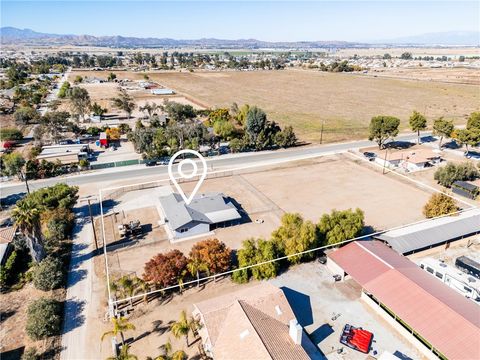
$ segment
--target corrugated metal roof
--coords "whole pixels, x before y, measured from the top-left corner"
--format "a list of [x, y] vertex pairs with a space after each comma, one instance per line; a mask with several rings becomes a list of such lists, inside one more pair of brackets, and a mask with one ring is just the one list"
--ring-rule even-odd
[[427, 221], [400, 229], [390, 231], [374, 237], [380, 240], [387, 242], [390, 246], [398, 252], [403, 254], [436, 245], [451, 240], [480, 232], [480, 209], [476, 209], [463, 212], [457, 216], [448, 216]]
[[363, 241], [351, 243], [327, 256], [335, 262], [367, 291], [392, 311], [446, 357], [452, 359], [480, 359], [480, 310], [477, 304], [463, 297], [452, 289], [421, 269], [405, 257], [397, 253], [379, 241]]

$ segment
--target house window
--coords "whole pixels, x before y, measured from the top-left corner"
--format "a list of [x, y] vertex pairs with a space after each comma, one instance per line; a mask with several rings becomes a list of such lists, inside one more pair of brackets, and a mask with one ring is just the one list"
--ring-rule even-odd
[[443, 279], [443, 274], [439, 273], [441, 272], [437, 272], [435, 273], [436, 277], [438, 277], [439, 279]]
[[188, 228], [180, 228], [179, 232], [182, 233], [184, 233], [188, 231]]
[[426, 270], [428, 270], [426, 271], [432, 274], [434, 274], [434, 269], [427, 266]]

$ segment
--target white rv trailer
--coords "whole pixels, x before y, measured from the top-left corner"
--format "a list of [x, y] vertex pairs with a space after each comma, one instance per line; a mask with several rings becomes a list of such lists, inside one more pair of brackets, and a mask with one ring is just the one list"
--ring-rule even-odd
[[437, 259], [431, 258], [426, 258], [420, 261], [420, 267], [443, 282], [444, 283], [458, 292], [467, 298], [474, 300], [478, 304], [480, 305], [480, 280], [457, 269]]

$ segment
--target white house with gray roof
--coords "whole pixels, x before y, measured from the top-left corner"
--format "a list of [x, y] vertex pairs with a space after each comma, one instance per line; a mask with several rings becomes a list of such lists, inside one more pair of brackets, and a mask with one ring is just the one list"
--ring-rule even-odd
[[200, 194], [194, 197], [190, 204], [187, 205], [180, 194], [172, 193], [168, 195], [160, 197], [160, 204], [161, 216], [171, 233], [172, 240], [208, 233], [218, 227], [229, 226], [240, 222], [242, 217], [230, 198], [221, 193]]

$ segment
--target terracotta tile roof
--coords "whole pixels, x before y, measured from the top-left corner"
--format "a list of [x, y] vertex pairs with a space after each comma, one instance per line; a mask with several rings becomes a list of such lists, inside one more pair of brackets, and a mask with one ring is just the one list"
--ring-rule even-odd
[[[197, 310], [201, 315], [204, 326], [200, 331], [203, 340], [212, 348], [215, 359], [226, 359], [231, 360], [248, 358], [253, 360], [262, 359], [276, 359], [280, 360], [295, 359], [310, 359], [310, 357], [302, 346], [294, 343], [289, 334], [289, 323], [295, 316], [282, 290], [268, 283], [262, 283], [257, 286], [243, 289], [239, 291], [195, 304], [194, 314]], [[307, 338], [309, 352], [313, 345]]]
[[422, 270], [417, 265], [379, 241], [363, 241], [351, 243], [328, 255], [331, 259], [341, 267], [367, 291], [387, 307], [444, 355], [448, 358], [455, 359], [480, 359], [480, 310], [477, 304], [465, 298], [434, 277]]
[[10, 226], [8, 227], [0, 228], [0, 244], [7, 244], [11, 242], [14, 238], [16, 231], [17, 227], [15, 226]]

